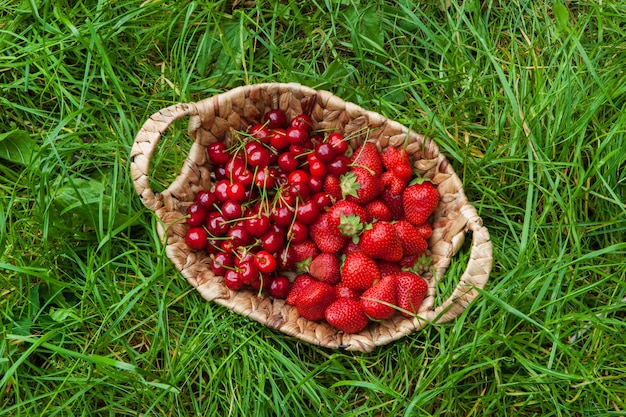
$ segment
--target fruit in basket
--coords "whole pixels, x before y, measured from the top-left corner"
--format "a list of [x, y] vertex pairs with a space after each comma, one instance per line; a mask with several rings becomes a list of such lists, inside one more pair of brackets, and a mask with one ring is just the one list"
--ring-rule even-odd
[[[262, 116], [262, 123], [254, 124], [245, 132], [233, 132], [226, 141], [213, 143], [207, 147], [207, 155], [215, 175], [214, 188], [197, 192], [195, 200], [188, 208], [186, 221], [189, 227], [185, 240], [190, 249], [209, 252], [212, 272], [224, 277], [224, 284], [233, 291], [247, 289], [282, 300], [298, 309], [300, 316], [313, 321], [325, 320], [343, 332], [352, 333], [361, 331], [373, 320], [385, 320], [397, 313], [413, 314], [418, 311], [428, 287], [422, 278], [406, 269], [423, 268], [432, 227], [428, 220], [438, 203], [438, 191], [430, 181], [414, 181], [411, 162], [405, 149], [389, 147], [381, 152], [373, 142], [365, 142], [352, 151], [341, 131], [316, 131], [310, 116], [301, 113], [289, 121], [284, 111], [275, 108]], [[289, 277], [294, 271], [298, 274], [292, 281]]]

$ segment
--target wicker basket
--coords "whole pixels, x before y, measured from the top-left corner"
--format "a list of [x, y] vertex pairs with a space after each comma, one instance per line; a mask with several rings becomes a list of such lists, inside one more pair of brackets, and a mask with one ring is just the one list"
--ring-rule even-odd
[[[166, 253], [175, 266], [202, 297], [225, 306], [233, 311], [307, 342], [330, 348], [368, 351], [412, 333], [430, 323], [447, 322], [461, 314], [487, 282], [492, 263], [492, 248], [488, 231], [465, 195], [460, 180], [434, 142], [385, 117], [343, 100], [326, 91], [319, 91], [297, 84], [267, 83], [240, 87], [195, 103], [179, 104], [163, 109], [151, 116], [139, 131], [131, 151], [131, 174], [136, 190], [145, 206], [156, 213], [160, 220], [158, 234], [167, 245]], [[436, 183], [441, 199], [434, 215], [434, 229], [428, 245], [434, 262], [433, 273], [423, 275], [429, 283], [429, 292], [416, 317], [406, 318], [398, 313], [386, 321], [373, 323], [359, 334], [344, 334], [326, 323], [313, 322], [300, 317], [296, 308], [251, 291], [231, 291], [223, 283], [223, 277], [212, 274], [207, 254], [190, 250], [184, 240], [186, 225], [181, 219], [199, 190], [212, 188], [211, 165], [207, 157], [206, 146], [216, 141], [228, 140], [233, 130], [240, 131], [259, 121], [264, 113], [273, 108], [282, 108], [290, 118], [300, 113], [310, 113], [317, 129], [340, 129], [345, 136], [355, 135], [350, 144], [355, 149], [365, 140], [371, 141], [381, 148], [406, 146], [416, 171]], [[195, 140], [178, 177], [165, 191], [156, 195], [149, 186], [150, 160], [162, 135], [173, 122], [184, 117], [189, 117], [188, 133]], [[451, 294], [437, 294], [437, 281], [444, 279], [452, 280], [456, 278], [443, 276], [453, 256], [458, 252], [468, 231], [472, 232], [472, 243], [469, 262]], [[445, 300], [436, 305], [436, 299]]]

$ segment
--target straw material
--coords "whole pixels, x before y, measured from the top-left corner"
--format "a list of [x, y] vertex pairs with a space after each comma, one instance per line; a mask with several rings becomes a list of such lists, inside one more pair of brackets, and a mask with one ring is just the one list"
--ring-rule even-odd
[[[175, 105], [161, 110], [150, 117], [139, 131], [131, 151], [131, 174], [136, 190], [145, 206], [156, 213], [162, 223], [158, 227], [159, 236], [167, 244], [166, 253], [179, 271], [202, 296], [265, 325], [307, 342], [330, 348], [341, 348], [366, 352], [407, 335], [431, 323], [448, 322], [461, 314], [487, 282], [492, 263], [492, 247], [487, 229], [464, 194], [461, 181], [434, 142], [396, 122], [341, 99], [326, 91], [319, 91], [296, 84], [267, 83], [243, 86], [198, 102]], [[317, 129], [340, 129], [346, 137], [353, 135], [350, 145], [355, 149], [367, 139], [381, 148], [406, 146], [416, 171], [436, 183], [441, 199], [434, 215], [433, 236], [428, 240], [435, 271], [424, 275], [429, 284], [429, 292], [416, 317], [407, 318], [399, 314], [386, 321], [374, 323], [358, 334], [344, 334], [326, 323], [311, 322], [299, 316], [297, 309], [284, 302], [246, 290], [231, 291], [223, 283], [223, 278], [212, 273], [209, 267], [209, 257], [203, 251], [197, 252], [189, 249], [185, 242], [186, 224], [182, 220], [197, 191], [212, 187], [211, 167], [206, 150], [208, 145], [216, 141], [230, 142], [233, 131], [241, 131], [260, 121], [263, 114], [272, 108], [280, 108], [286, 111], [289, 118], [301, 113], [310, 114]], [[149, 176], [150, 160], [162, 135], [173, 122], [185, 117], [189, 118], [188, 133], [195, 140], [180, 173], [173, 183], [159, 195], [150, 189]], [[469, 260], [461, 277], [444, 276], [453, 256], [460, 250], [468, 231], [473, 236]], [[440, 294], [441, 288], [453, 288], [452, 294]], [[452, 285], [437, 285], [441, 280], [452, 281]]]

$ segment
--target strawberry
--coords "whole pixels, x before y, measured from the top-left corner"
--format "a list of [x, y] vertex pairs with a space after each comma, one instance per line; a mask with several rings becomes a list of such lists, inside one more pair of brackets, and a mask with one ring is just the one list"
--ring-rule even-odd
[[309, 272], [312, 276], [321, 281], [333, 285], [337, 284], [340, 280], [340, 261], [336, 254], [322, 252], [313, 259], [309, 267]]
[[359, 291], [358, 291], [348, 287], [344, 284], [340, 282], [340, 283], [336, 284], [335, 287], [335, 293], [337, 298], [352, 298], [356, 300], [358, 300], [363, 292]]
[[394, 275], [388, 275], [377, 282], [363, 293], [360, 299], [360, 302], [366, 315], [373, 320], [383, 320], [392, 316], [396, 311], [395, 307], [397, 300], [397, 289]]
[[391, 214], [391, 220], [397, 220], [401, 219], [404, 215], [404, 211], [402, 194], [393, 194], [389, 188], [384, 188], [384, 189], [380, 196], [381, 201], [385, 203], [389, 209]]
[[350, 163], [352, 167], [361, 167], [366, 169], [372, 175], [379, 177], [383, 171], [383, 162], [381, 154], [376, 146], [371, 142], [364, 142], [361, 146], [356, 149], [350, 159]]
[[366, 220], [369, 224], [375, 220], [380, 220], [391, 221], [391, 211], [383, 201], [379, 199], [376, 199], [366, 204], [364, 208], [366, 213]]
[[353, 202], [345, 200], [339, 200], [329, 211], [331, 220], [331, 224], [335, 226], [340, 230], [341, 234], [347, 237], [352, 237], [358, 235], [362, 230], [367, 216], [364, 208]]
[[402, 271], [402, 266], [398, 263], [392, 262], [379, 261], [377, 264], [382, 277], [384, 278], [386, 276], [390, 275], [395, 274]]
[[421, 254], [427, 249], [428, 245], [425, 239], [421, 235], [418, 229], [414, 225], [407, 221], [403, 220], [399, 220], [393, 224], [397, 235], [401, 242], [404, 256], [408, 256]]
[[340, 177], [342, 194], [343, 198], [349, 201], [352, 201], [360, 205], [363, 205], [373, 200], [380, 195], [384, 188], [380, 176], [373, 175], [368, 169], [356, 166], [349, 172]]
[[360, 303], [356, 299], [350, 298], [338, 298], [325, 310], [325, 317], [327, 322], [344, 333], [357, 333], [363, 330], [369, 324], [369, 320], [364, 311]]
[[397, 262], [402, 258], [403, 254], [402, 243], [398, 237], [394, 225], [386, 221], [379, 221], [367, 226], [360, 239], [359, 244], [364, 253], [375, 259], [391, 262]]
[[405, 215], [407, 220], [416, 226], [420, 225], [425, 222], [435, 209], [439, 201], [439, 194], [435, 186], [429, 181], [419, 181], [409, 185], [403, 192], [403, 206]]
[[330, 196], [332, 201], [336, 202], [342, 199], [341, 183], [339, 177], [332, 175], [328, 175], [324, 178], [324, 182], [322, 190], [324, 192]]
[[286, 303], [293, 306], [300, 297], [303, 292], [305, 287], [315, 279], [309, 274], [305, 273], [296, 276], [292, 282], [291, 289], [286, 299]]
[[432, 235], [433, 232], [432, 225], [427, 221], [415, 227], [417, 229], [419, 234], [425, 239], [429, 239]]
[[408, 155], [405, 149], [401, 148], [397, 148], [390, 146], [382, 151], [381, 155], [383, 166], [389, 171], [393, 171], [397, 167], [407, 167], [411, 170], [410, 160]]
[[347, 255], [343, 263], [341, 271], [341, 282], [346, 286], [353, 289], [363, 291], [369, 288], [375, 282], [381, 278], [380, 272], [374, 260], [363, 252], [355, 252]]
[[402, 193], [406, 187], [408, 181], [403, 180], [397, 177], [392, 171], [387, 171], [382, 174], [381, 179], [384, 188], [388, 188], [392, 194], [397, 195]]
[[345, 245], [347, 238], [343, 236], [335, 223], [334, 223], [330, 212], [327, 212], [320, 215], [317, 221], [310, 226], [309, 231], [311, 237], [321, 252], [336, 253]]
[[358, 243], [358, 238], [354, 239], [348, 239], [347, 243], [344, 246], [340, 251], [341, 255], [347, 255], [354, 252], [362, 252], [362, 250], [359, 244]]
[[312, 280], [311, 282], [304, 286], [295, 298], [295, 305], [301, 316], [309, 320], [318, 321], [323, 319], [326, 308], [336, 299], [334, 287], [327, 283], [315, 280]]
[[428, 285], [426, 281], [418, 275], [410, 272], [402, 272], [395, 275], [395, 279], [397, 288], [397, 305], [401, 310], [402, 314], [407, 317], [410, 317], [419, 311], [419, 308], [423, 301], [428, 291]]
[[318, 255], [320, 251], [315, 243], [311, 239], [307, 239], [302, 242], [291, 244], [296, 254], [295, 258], [296, 268], [297, 272], [308, 272], [309, 266], [313, 258]]

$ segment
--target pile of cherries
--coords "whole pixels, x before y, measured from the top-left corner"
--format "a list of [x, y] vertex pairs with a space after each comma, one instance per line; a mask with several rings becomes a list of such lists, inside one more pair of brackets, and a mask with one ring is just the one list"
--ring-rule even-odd
[[210, 267], [215, 274], [223, 276], [225, 285], [233, 291], [248, 287], [256, 291], [267, 290], [273, 298], [286, 298], [292, 284], [284, 272], [295, 270], [298, 255], [293, 245], [309, 239], [309, 226], [315, 222], [322, 213], [334, 203], [335, 197], [327, 191], [328, 182], [334, 182], [349, 170], [348, 143], [340, 132], [318, 132], [313, 130], [311, 117], [302, 113], [288, 120], [286, 113], [278, 108], [263, 114], [262, 123], [253, 125], [245, 132], [234, 132], [228, 145], [223, 142], [214, 142], [207, 149], [215, 177], [214, 189], [198, 191], [193, 203], [188, 207], [186, 221], [189, 225], [185, 240], [190, 249], [210, 253]]

